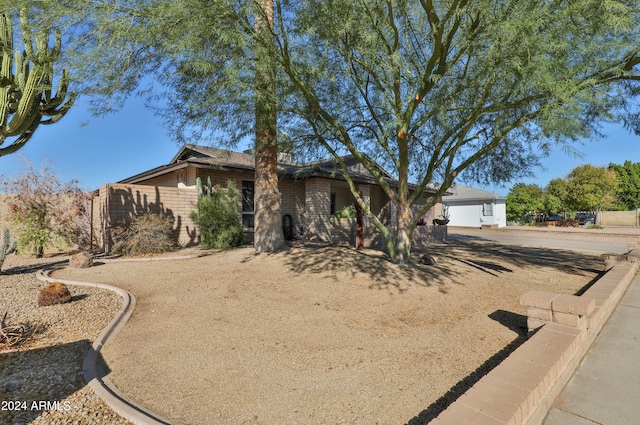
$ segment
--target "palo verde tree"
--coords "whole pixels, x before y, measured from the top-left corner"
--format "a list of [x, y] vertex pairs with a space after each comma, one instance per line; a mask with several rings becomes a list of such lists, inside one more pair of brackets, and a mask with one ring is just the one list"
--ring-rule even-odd
[[19, 10], [19, 24], [22, 44], [14, 42], [14, 26], [12, 8], [0, 8], [0, 53], [2, 57], [0, 73], [0, 156], [14, 153], [28, 142], [40, 124], [52, 124], [59, 121], [66, 113], [74, 102], [74, 93], [68, 94], [69, 77], [66, 70], [62, 71], [57, 92], [53, 95], [52, 86], [54, 79], [53, 63], [59, 58], [61, 47], [61, 34], [59, 30], [53, 31], [53, 47], [49, 47], [49, 40], [52, 35], [51, 27], [44, 27], [34, 30], [29, 21], [26, 7]]
[[[46, 11], [83, 16], [83, 49], [97, 45], [98, 60], [81, 60], [96, 83], [95, 91], [128, 88], [147, 72], [153, 72], [167, 89], [163, 111], [171, 127], [179, 133], [193, 135], [207, 129], [232, 140], [255, 131], [255, 95], [257, 69], [269, 70], [275, 78], [278, 137], [293, 141], [298, 153], [330, 152], [340, 164], [348, 185], [372, 222], [385, 237], [390, 258], [401, 263], [410, 259], [411, 239], [419, 217], [460, 177], [481, 182], [505, 182], [529, 173], [556, 142], [571, 151], [571, 141], [597, 134], [597, 122], [615, 119], [634, 99], [640, 59], [638, 42], [640, 5], [637, 0], [595, 2], [588, 0], [566, 2], [478, 1], [347, 0], [338, 2], [315, 0], [274, 0], [273, 27], [260, 22], [269, 22], [271, 10], [261, 1], [213, 0], [104, 1], [93, 3], [69, 0], [59, 5], [54, 1]], [[387, 225], [374, 217], [357, 195], [357, 189], [341, 156], [350, 153], [373, 176], [396, 209], [396, 221]], [[392, 186], [378, 170], [376, 163], [384, 166], [398, 178]], [[417, 202], [434, 186], [437, 192], [424, 204]]]

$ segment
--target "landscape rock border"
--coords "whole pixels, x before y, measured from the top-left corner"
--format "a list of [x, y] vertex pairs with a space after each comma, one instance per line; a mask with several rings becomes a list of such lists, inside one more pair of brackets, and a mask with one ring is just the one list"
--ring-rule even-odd
[[[564, 297], [557, 294], [534, 291], [522, 295], [521, 303], [528, 306], [529, 312], [528, 324], [530, 329], [537, 329], [528, 340], [512, 353], [500, 364], [481, 379], [430, 423], [434, 425], [455, 425], [465, 423], [480, 425], [497, 425], [506, 423], [514, 425], [538, 425], [542, 423], [553, 403], [573, 374], [580, 362], [618, 304], [640, 268], [640, 249], [629, 246], [633, 249], [625, 256], [620, 256], [615, 265], [608, 264], [606, 273], [579, 297]], [[544, 311], [550, 313], [547, 320]]]
[[107, 405], [122, 417], [137, 425], [165, 425], [170, 424], [167, 420], [137, 404], [122, 397], [104, 378], [105, 374], [100, 365], [100, 352], [102, 348], [111, 338], [115, 336], [128, 320], [135, 309], [136, 299], [131, 293], [115, 286], [91, 282], [86, 282], [58, 279], [54, 279], [48, 275], [56, 269], [41, 269], [35, 274], [40, 281], [51, 282], [55, 281], [70, 285], [93, 287], [112, 291], [122, 297], [123, 303], [121, 308], [111, 321], [93, 342], [83, 361], [82, 369], [85, 382], [91, 387], [94, 392], [104, 400]]

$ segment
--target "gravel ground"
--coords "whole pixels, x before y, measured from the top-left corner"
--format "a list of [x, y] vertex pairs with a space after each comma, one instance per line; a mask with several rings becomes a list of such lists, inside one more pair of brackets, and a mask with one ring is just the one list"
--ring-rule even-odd
[[[103, 352], [111, 373], [107, 376], [123, 394], [178, 424], [386, 424], [425, 424], [525, 340], [526, 312], [518, 303], [519, 295], [530, 289], [574, 294], [596, 279], [603, 265], [596, 256], [538, 248], [521, 248], [472, 239], [431, 246], [429, 253], [438, 259], [436, 266], [413, 265], [400, 267], [383, 260], [378, 253], [338, 247], [304, 247], [272, 255], [254, 255], [250, 247], [189, 260], [136, 263], [109, 263], [86, 269], [61, 269], [54, 277], [114, 284], [133, 292], [139, 302], [129, 322]], [[58, 262], [62, 257], [38, 260], [9, 256], [0, 279], [0, 314], [7, 308], [9, 325], [27, 322], [40, 325], [42, 331], [17, 349], [0, 345], [0, 424], [129, 424], [105, 405], [82, 380], [81, 364], [88, 347], [121, 306], [119, 297], [109, 291], [70, 286], [74, 301], [60, 306], [36, 307], [37, 291], [45, 284], [35, 279], [34, 271], [44, 263]], [[20, 388], [7, 391], [16, 381]], [[415, 251], [416, 260], [424, 253]]]
[[[86, 269], [66, 269], [55, 272], [54, 277], [114, 284], [132, 292], [137, 297], [136, 309], [127, 324], [102, 351], [111, 372], [108, 377], [120, 393], [179, 425], [211, 424], [318, 425], [323, 424], [378, 425], [425, 424], [526, 339], [526, 309], [519, 305], [520, 294], [532, 289], [573, 294], [595, 279], [603, 267], [597, 256], [538, 248], [520, 248], [471, 239], [430, 246], [429, 251], [438, 260], [435, 266], [392, 264], [375, 251], [310, 245], [270, 255], [255, 255], [253, 248], [241, 248], [190, 260], [105, 264]], [[424, 253], [415, 251], [416, 260]]]
[[44, 265], [59, 262], [66, 257], [37, 259], [12, 255], [6, 259], [0, 279], [0, 315], [8, 311], [6, 323], [13, 326], [28, 322], [39, 329], [31, 339], [18, 346], [12, 347], [0, 343], [0, 424], [33, 424], [44, 425], [67, 424], [109, 424], [122, 425], [131, 423], [116, 415], [84, 382], [81, 367], [83, 359], [92, 342], [112, 319], [121, 306], [121, 297], [109, 291], [77, 286], [68, 286], [73, 298], [69, 303], [44, 307], [37, 307], [37, 294], [45, 284], [35, 278], [35, 270]]

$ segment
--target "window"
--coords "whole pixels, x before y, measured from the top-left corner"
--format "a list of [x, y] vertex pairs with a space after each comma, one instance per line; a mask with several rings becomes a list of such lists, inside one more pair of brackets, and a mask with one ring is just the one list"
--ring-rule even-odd
[[333, 215], [335, 214], [336, 208], [336, 194], [337, 193], [334, 192], [330, 193], [330, 214]]
[[242, 224], [244, 229], [254, 229], [254, 182], [252, 181], [242, 180]]
[[491, 216], [493, 215], [492, 208], [492, 204], [490, 203], [484, 203], [483, 206], [483, 215], [486, 216]]

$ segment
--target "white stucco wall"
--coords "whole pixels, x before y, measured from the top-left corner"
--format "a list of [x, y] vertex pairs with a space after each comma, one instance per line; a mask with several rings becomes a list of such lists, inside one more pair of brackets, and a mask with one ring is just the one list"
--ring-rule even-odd
[[483, 201], [471, 201], [449, 202], [444, 201], [448, 206], [450, 219], [449, 226], [468, 227], [494, 226], [501, 227], [506, 226], [506, 203], [502, 200], [497, 200], [486, 201], [492, 204], [492, 215], [483, 215]]

